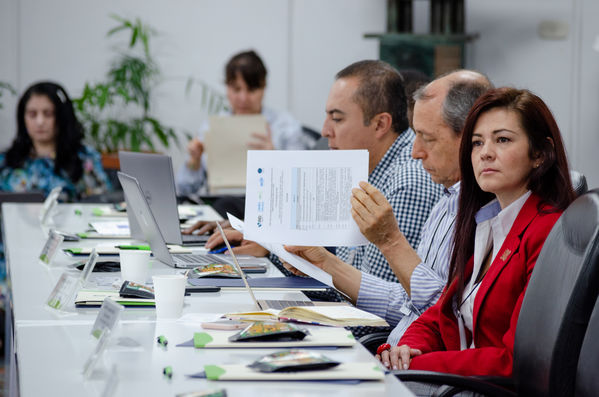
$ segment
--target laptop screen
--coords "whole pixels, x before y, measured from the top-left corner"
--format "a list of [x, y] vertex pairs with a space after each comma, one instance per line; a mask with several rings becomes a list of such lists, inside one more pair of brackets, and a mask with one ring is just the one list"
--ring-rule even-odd
[[[135, 178], [138, 182], [157, 222], [164, 239], [168, 243], [181, 245], [182, 241], [172, 165], [171, 157], [165, 155], [128, 152], [120, 151], [119, 158], [121, 171]], [[136, 220], [128, 213], [132, 238], [141, 239], [143, 234]]]
[[143, 235], [143, 240], [148, 242], [155, 258], [168, 265], [174, 266], [173, 260], [167, 247], [160, 230], [138, 182], [135, 178], [119, 171], [117, 175], [125, 194], [128, 204], [127, 212], [135, 218], [140, 228]]

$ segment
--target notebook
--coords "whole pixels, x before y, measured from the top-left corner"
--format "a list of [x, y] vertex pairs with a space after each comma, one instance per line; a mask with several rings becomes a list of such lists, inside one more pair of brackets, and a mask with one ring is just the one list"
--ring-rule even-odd
[[[155, 154], [119, 151], [119, 158], [121, 171], [136, 178], [153, 213], [164, 239], [167, 243], [181, 245], [204, 245], [210, 235], [185, 235], [181, 233], [172, 163], [170, 156]], [[134, 216], [127, 210], [132, 239], [140, 239], [144, 236]]]
[[207, 178], [209, 194], [236, 195], [245, 193], [247, 156], [247, 144], [251, 139], [251, 133], [267, 134], [267, 121], [262, 115], [235, 115], [233, 116], [210, 116], [210, 130], [206, 132], [204, 139], [206, 152]]
[[[171, 254], [168, 249], [165, 241], [151, 209], [137, 180], [133, 177], [122, 172], [118, 172], [117, 175], [127, 199], [129, 212], [133, 215], [141, 229], [142, 235], [142, 239], [148, 242], [154, 257], [164, 264], [177, 268], [189, 269], [201, 265], [213, 263], [225, 263], [232, 264], [231, 256], [222, 254]], [[243, 264], [251, 265], [264, 264], [271, 264], [267, 258], [258, 258], [249, 256], [245, 256], [242, 260]]]

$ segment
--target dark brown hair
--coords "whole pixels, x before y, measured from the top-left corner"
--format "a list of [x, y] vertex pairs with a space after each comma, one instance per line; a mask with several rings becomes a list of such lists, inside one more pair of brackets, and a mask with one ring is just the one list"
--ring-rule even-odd
[[255, 51], [251, 50], [250, 51], [242, 52], [235, 55], [230, 59], [225, 68], [225, 83], [228, 85], [234, 83], [238, 74], [240, 74], [250, 90], [260, 89], [266, 87], [266, 79], [267, 71], [261, 59]]
[[359, 81], [359, 85], [354, 94], [353, 101], [360, 106], [364, 116], [363, 124], [367, 127], [373, 118], [378, 114], [385, 112], [390, 113], [392, 120], [392, 128], [395, 133], [400, 134], [409, 127], [407, 116], [407, 104], [402, 77], [397, 70], [387, 63], [379, 60], [362, 60], [354, 63], [346, 67], [337, 73], [336, 79], [347, 78], [357, 78]]
[[566, 154], [558, 126], [550, 110], [540, 98], [529, 91], [505, 87], [488, 91], [475, 102], [466, 119], [462, 134], [460, 153], [461, 187], [454, 236], [454, 246], [449, 273], [448, 286], [455, 279], [458, 284], [458, 297], [462, 296], [466, 281], [464, 274], [466, 264], [473, 254], [476, 225], [474, 216], [480, 208], [496, 196], [491, 193], [482, 191], [475, 179], [471, 160], [473, 132], [479, 117], [490, 110], [497, 108], [501, 108], [514, 112], [518, 116], [520, 124], [528, 136], [529, 146], [529, 155], [531, 159], [538, 158], [542, 160], [541, 165], [531, 171], [528, 182], [528, 190], [540, 197], [539, 210], [546, 212], [563, 210], [574, 200], [575, 196], [570, 179]]
[[43, 81], [34, 84], [27, 89], [20, 98], [17, 108], [17, 134], [6, 154], [6, 166], [13, 168], [20, 168], [31, 154], [33, 143], [26, 128], [25, 119], [25, 107], [33, 95], [45, 96], [53, 103], [57, 130], [55, 140], [56, 154], [54, 171], [58, 176], [63, 169], [75, 184], [83, 176], [83, 169], [81, 160], [78, 154], [83, 147], [82, 141], [84, 137], [84, 132], [82, 126], [75, 115], [72, 103], [67, 93], [63, 87], [53, 82]]

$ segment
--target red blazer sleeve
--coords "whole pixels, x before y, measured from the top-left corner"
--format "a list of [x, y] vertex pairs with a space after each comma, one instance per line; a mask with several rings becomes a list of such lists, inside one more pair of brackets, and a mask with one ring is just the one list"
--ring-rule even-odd
[[406, 344], [412, 348], [418, 349], [425, 353], [446, 349], [440, 334], [439, 319], [441, 315], [441, 304], [446, 291], [444, 290], [442, 295], [435, 305], [431, 306], [410, 325], [398, 343], [399, 346]]
[[[408, 346], [422, 350], [424, 354], [413, 358], [410, 368], [466, 375], [480, 375], [511, 376], [512, 370], [514, 337], [519, 313], [529, 280], [544, 242], [551, 229], [561, 213], [539, 214], [524, 232], [515, 252], [486, 294], [474, 327], [475, 348], [461, 351], [459, 345], [459, 333], [456, 319], [451, 306], [452, 296], [445, 296], [410, 326], [398, 344]], [[508, 301], [514, 303], [505, 309], [505, 313], [510, 313], [510, 319], [497, 317], [492, 305], [502, 305], [507, 295], [512, 297]]]

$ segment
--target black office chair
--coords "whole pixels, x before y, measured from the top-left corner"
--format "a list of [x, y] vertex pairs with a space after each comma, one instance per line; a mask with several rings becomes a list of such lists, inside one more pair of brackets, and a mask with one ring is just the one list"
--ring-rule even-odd
[[588, 191], [588, 187], [587, 183], [586, 178], [583, 174], [577, 171], [573, 170], [570, 171], [570, 176], [572, 185], [577, 197], [587, 192]]
[[[388, 336], [388, 332], [380, 332], [362, 336], [358, 341], [370, 352], [374, 355], [376, 352], [377, 347], [386, 342]], [[570, 174], [572, 185], [577, 197], [587, 192], [588, 188], [586, 179], [584, 175], [578, 171], [572, 170]]]
[[597, 370], [599, 366], [599, 298], [596, 303], [587, 328], [583, 342], [577, 368], [575, 397], [594, 397], [599, 395], [599, 376], [597, 376]]
[[518, 395], [527, 396], [572, 396], [574, 392], [576, 368], [583, 339], [599, 290], [599, 188], [581, 196], [570, 205], [554, 226], [547, 239], [540, 254], [527, 289], [519, 317], [515, 336], [513, 378], [482, 377], [466, 377], [423, 371], [395, 371], [396, 375], [403, 381], [425, 382], [446, 385], [438, 390], [436, 395], [442, 396], [453, 395], [462, 388], [492, 396]]

